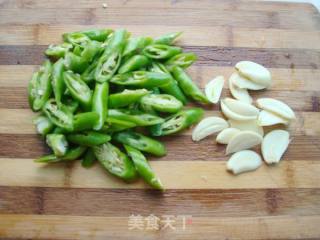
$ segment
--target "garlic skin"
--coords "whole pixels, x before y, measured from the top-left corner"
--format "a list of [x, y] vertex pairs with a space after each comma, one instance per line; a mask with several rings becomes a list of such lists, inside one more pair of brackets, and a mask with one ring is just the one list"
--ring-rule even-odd
[[264, 137], [261, 147], [263, 157], [265, 162], [269, 164], [271, 164], [278, 163], [281, 159], [281, 158], [287, 149], [290, 142], [289, 137], [289, 132], [288, 132], [284, 130], [274, 130], [270, 132]]
[[250, 131], [241, 131], [234, 136], [232, 137], [227, 146], [226, 151], [226, 155], [243, 150], [252, 148], [253, 147], [260, 144], [262, 141], [262, 136], [254, 132]]
[[229, 125], [227, 121], [222, 118], [218, 117], [208, 117], [206, 118], [205, 118], [201, 121], [198, 124], [194, 129], [192, 133], [192, 140], [195, 141], [199, 141], [210, 135], [214, 134], [214, 133], [222, 131], [224, 129], [229, 127]]
[[223, 130], [218, 134], [216, 138], [216, 142], [220, 143], [221, 144], [228, 144], [232, 137], [234, 137], [238, 132], [239, 134], [240, 130], [235, 128], [229, 128], [231, 127], [227, 128]]
[[249, 150], [245, 150], [234, 153], [227, 162], [227, 170], [231, 171], [232, 173], [236, 175], [241, 173], [255, 170], [261, 166], [262, 164], [262, 160], [260, 156], [260, 155], [253, 151]]
[[295, 114], [291, 108], [285, 103], [279, 100], [271, 98], [261, 98], [256, 101], [258, 107], [264, 110], [266, 110], [273, 113], [278, 115], [283, 118], [290, 120], [296, 119], [295, 118]]
[[256, 119], [259, 113], [259, 110], [254, 106], [250, 104], [237, 100], [229, 98], [224, 98], [226, 99], [221, 100], [221, 109], [223, 113], [227, 118], [240, 121], [244, 121], [249, 120]]
[[219, 100], [222, 92], [225, 80], [223, 76], [218, 76], [206, 84], [205, 89], [205, 94], [208, 99], [210, 102], [215, 104], [218, 103]]
[[287, 125], [289, 124], [289, 121], [271, 112], [264, 110], [263, 110], [259, 113], [258, 120], [258, 125], [261, 126], [270, 126], [278, 124], [282, 124]]

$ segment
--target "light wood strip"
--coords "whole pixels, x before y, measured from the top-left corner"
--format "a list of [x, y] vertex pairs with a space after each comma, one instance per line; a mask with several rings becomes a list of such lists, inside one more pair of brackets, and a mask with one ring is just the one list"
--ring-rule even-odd
[[[312, 13], [317, 13], [316, 9], [313, 5], [305, 3], [296, 3], [249, 1], [242, 1], [226, 0], [222, 1], [206, 0], [202, 0], [200, 5], [196, 0], [181, 1], [163, 0], [154, 0], [151, 2], [147, 0], [137, 0], [133, 1], [121, 0], [109, 0], [107, 3], [108, 8], [121, 7], [142, 7], [151, 8], [149, 7], [158, 8], [176, 8], [207, 9], [213, 7], [217, 10], [235, 10], [239, 11], [244, 10], [267, 11], [292, 12], [300, 12], [302, 11]], [[49, 0], [45, 2], [33, 0], [26, 1], [22, 0], [0, 0], [0, 7], [4, 9], [9, 8], [64, 8], [70, 9], [75, 8], [101, 8], [103, 3], [107, 2], [103, 0], [88, 1], [86, 0], [71, 1], [57, 0]]]
[[[316, 69], [301, 69], [269, 68], [272, 74], [273, 80], [272, 86], [269, 90], [274, 90], [281, 91], [279, 90], [298, 91], [317, 91], [320, 87], [320, 81], [316, 81], [320, 78], [320, 70]], [[32, 74], [38, 67], [37, 65], [0, 65], [0, 87], [26, 87], [30, 79]], [[227, 80], [235, 70], [234, 67], [220, 66], [198, 66], [194, 65], [187, 69], [193, 80], [197, 82], [201, 88], [204, 88], [207, 82], [208, 82], [216, 76], [223, 75]], [[228, 88], [228, 84], [225, 84], [225, 88]]]
[[[160, 25], [156, 27], [152, 26], [130, 25], [107, 25], [98, 25], [93, 27], [98, 28], [113, 28], [111, 29], [125, 28], [134, 35], [141, 36], [139, 35], [156, 37], [169, 32], [182, 31], [184, 32], [177, 44], [187, 46], [213, 46], [236, 47], [269, 48], [283, 48], [314, 49], [320, 49], [320, 31], [305, 31], [269, 29], [256, 29], [224, 27], [210, 27], [170, 26]], [[68, 32], [90, 29], [90, 27], [83, 25], [31, 25], [27, 26], [13, 25], [2, 25], [0, 28], [0, 34], [3, 36], [0, 40], [0, 45], [46, 45], [56, 43], [60, 43], [62, 34]], [[250, 35], [250, 41], [247, 40]]]
[[[135, 212], [144, 215], [148, 215], [152, 213], [156, 215], [170, 214], [171, 215], [179, 215], [188, 214], [194, 217], [247, 217], [270, 216], [288, 215], [293, 216], [301, 216], [320, 215], [320, 210], [318, 206], [320, 198], [320, 189], [231, 189], [215, 190], [211, 189], [171, 190], [167, 190], [161, 193], [155, 190], [137, 189], [118, 189], [56, 188], [22, 187], [0, 187], [0, 214], [28, 214], [61, 215], [99, 216], [112, 217], [126, 217]], [[109, 207], [102, 207], [107, 201]], [[121, 204], [118, 203], [121, 198]]]
[[[120, 218], [114, 217], [88, 217], [80, 216], [34, 215], [5, 215], [0, 215], [0, 236], [8, 238], [35, 239], [53, 238], [56, 239], [103, 239], [116, 237], [118, 239], [140, 239], [144, 238], [151, 239], [217, 239], [307, 239], [315, 239], [320, 237], [320, 231], [318, 225], [320, 218], [319, 216], [291, 217], [292, 216], [237, 218], [216, 218], [196, 217], [192, 218], [191, 222], [182, 230], [181, 220], [177, 219], [175, 223], [176, 229], [174, 230], [167, 228], [156, 231], [140, 230], [128, 230], [128, 224], [129, 216]], [[159, 226], [164, 226], [162, 221]]]
[[[151, 161], [150, 163], [156, 173], [160, 178], [167, 189], [239, 189], [252, 188], [256, 189], [267, 188], [272, 188], [276, 189], [285, 188], [320, 188], [320, 165], [319, 161], [282, 161], [279, 165], [271, 167], [264, 165], [256, 171], [238, 176], [234, 176], [226, 171], [225, 161]], [[5, 186], [53, 187], [92, 188], [110, 188], [123, 189], [132, 188], [137, 189], [144, 188], [147, 186], [141, 181], [130, 184], [127, 184], [111, 176], [103, 169], [98, 164], [89, 170], [83, 168], [79, 162], [75, 162], [68, 164], [59, 164], [45, 165], [34, 163], [32, 159], [16, 159], [0, 158], [0, 185]]]
[[[71, 11], [68, 9], [56, 9], [46, 8], [41, 10], [29, 8], [23, 9], [0, 9], [0, 16], [1, 14], [0, 24], [19, 24], [23, 25], [34, 24], [83, 24], [87, 25], [96, 24], [124, 24], [147, 25], [170, 25], [211, 26], [220, 26], [226, 25], [234, 27], [263, 28], [292, 29], [315, 30], [319, 30], [320, 15], [317, 13], [310, 13], [302, 11], [297, 13], [285, 12], [273, 12], [251, 11], [244, 10], [240, 11], [228, 10], [217, 10], [213, 7], [207, 9], [153, 8], [142, 8], [141, 6], [134, 8], [91, 8], [83, 9], [75, 8]], [[229, 20], [232, 14], [232, 21]]]
[[[21, 109], [18, 111], [14, 109], [8, 109], [0, 108], [0, 134], [36, 134], [32, 121], [37, 115], [28, 109]], [[297, 112], [297, 119], [291, 124], [289, 129], [293, 135], [297, 135], [320, 136], [320, 131], [319, 121], [320, 114], [319, 112]], [[207, 111], [205, 116], [222, 116], [220, 112], [214, 111]], [[182, 133], [185, 135], [191, 135], [191, 131], [186, 131]]]

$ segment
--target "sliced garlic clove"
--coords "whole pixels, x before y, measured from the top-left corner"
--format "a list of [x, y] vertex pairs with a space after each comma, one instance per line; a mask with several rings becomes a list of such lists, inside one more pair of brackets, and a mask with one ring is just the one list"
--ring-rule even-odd
[[270, 164], [277, 163], [279, 162], [282, 156], [288, 147], [290, 141], [289, 138], [289, 132], [288, 132], [284, 130], [274, 130], [266, 134], [266, 135], [263, 140], [261, 150], [262, 148], [262, 154], [264, 159], [266, 163]]
[[257, 121], [256, 119], [254, 120], [242, 121], [238, 121], [230, 119], [228, 121], [230, 125], [230, 127], [238, 129], [242, 131], [252, 131], [257, 133], [263, 137], [264, 133], [263, 127], [259, 126]]
[[266, 88], [265, 86], [258, 84], [244, 77], [243, 77], [238, 73], [233, 73], [230, 78], [235, 86], [242, 89], [257, 90], [261, 90]]
[[229, 126], [228, 122], [222, 118], [218, 117], [208, 117], [206, 118], [205, 118], [197, 125], [193, 131], [192, 136], [192, 140], [195, 141], [199, 141], [208, 136], [217, 132], [219, 132]]
[[219, 101], [222, 91], [224, 85], [224, 81], [225, 81], [223, 76], [219, 76], [215, 78], [208, 83], [206, 84], [205, 89], [205, 93], [207, 97], [211, 103], [216, 103]]
[[258, 168], [262, 165], [262, 160], [260, 156], [260, 155], [253, 151], [249, 150], [244, 150], [235, 153], [231, 156], [227, 163], [227, 169], [235, 174], [239, 174], [245, 172], [256, 170]]
[[258, 120], [258, 125], [261, 126], [270, 126], [278, 124], [282, 124], [287, 125], [289, 124], [289, 121], [271, 112], [264, 110], [263, 110], [259, 113]]
[[232, 75], [229, 79], [229, 88], [231, 93], [233, 97], [241, 101], [251, 104], [253, 100], [252, 99], [247, 90], [247, 89], [242, 88], [238, 88], [238, 87], [234, 85]]
[[231, 119], [237, 120], [240, 121], [244, 121], [254, 119], [256, 119], [259, 113], [259, 111], [257, 108], [250, 104], [242, 102], [241, 101], [229, 98], [228, 98], [221, 100], [221, 109], [225, 116]]
[[268, 69], [259, 64], [256, 63], [251, 61], [239, 61], [235, 66], [235, 67], [241, 75], [256, 83], [264, 86], [267, 87], [271, 85], [271, 75]]
[[265, 110], [272, 112], [286, 119], [293, 120], [291, 119], [295, 119], [295, 114], [291, 108], [285, 103], [279, 100], [278, 100], [271, 98], [261, 98], [257, 100], [257, 106], [262, 109]]
[[226, 153], [227, 155], [231, 153], [236, 152], [247, 149], [249, 149], [255, 146], [260, 144], [262, 140], [262, 136], [254, 132], [250, 131], [242, 131], [238, 133], [233, 137], [232, 137], [228, 144], [226, 149]]
[[216, 139], [216, 143], [217, 142], [221, 144], [228, 144], [232, 137], [234, 137], [238, 132], [239, 134], [240, 130], [235, 128], [227, 128], [223, 130], [217, 135]]

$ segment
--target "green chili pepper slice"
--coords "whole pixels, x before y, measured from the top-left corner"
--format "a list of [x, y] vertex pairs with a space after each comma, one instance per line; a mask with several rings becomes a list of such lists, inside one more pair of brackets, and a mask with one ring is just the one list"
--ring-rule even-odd
[[36, 126], [37, 132], [42, 135], [44, 136], [51, 132], [53, 130], [54, 126], [52, 122], [47, 117], [43, 116], [37, 116], [39, 117], [35, 118], [33, 122]]
[[78, 32], [73, 32], [71, 33], [64, 33], [63, 36], [63, 40], [66, 42], [68, 42], [75, 46], [79, 45], [83, 45], [87, 44], [90, 40], [90, 38], [86, 35], [84, 33]]
[[42, 163], [53, 163], [58, 162], [69, 161], [78, 160], [86, 150], [88, 148], [83, 146], [79, 146], [68, 150], [64, 156], [58, 157], [56, 155], [52, 154], [41, 157], [35, 160], [35, 162]]
[[164, 189], [162, 184], [160, 180], [156, 175], [152, 169], [144, 155], [138, 150], [128, 145], [124, 145], [125, 148], [127, 153], [132, 160], [137, 171], [140, 176], [152, 187], [159, 190], [163, 190]]
[[179, 112], [173, 115], [168, 117], [163, 123], [156, 125], [150, 127], [150, 131], [153, 136], [163, 136], [179, 132], [179, 131], [183, 130], [196, 123], [203, 117], [204, 113], [203, 109], [199, 108], [189, 108], [191, 109], [182, 110]]
[[115, 119], [131, 122], [135, 123], [138, 126], [149, 126], [157, 124], [164, 122], [164, 119], [160, 117], [150, 114], [146, 113], [136, 110], [116, 109], [109, 109], [108, 112], [108, 118], [111, 117]]
[[87, 83], [89, 83], [95, 80], [95, 74], [96, 68], [98, 64], [98, 59], [95, 59], [86, 69], [81, 75], [81, 78]]
[[149, 107], [152, 109], [160, 112], [175, 113], [180, 110], [183, 106], [183, 103], [177, 99], [173, 96], [166, 94], [150, 94], [141, 98], [140, 103], [144, 108]]
[[130, 131], [125, 131], [117, 133], [113, 134], [113, 139], [123, 144], [125, 144], [138, 149], [145, 152], [150, 153], [156, 156], [162, 156], [166, 155], [166, 149], [164, 145], [160, 142], [158, 141], [138, 133]]
[[134, 72], [122, 74], [119, 74], [113, 77], [110, 81], [111, 82], [119, 85], [132, 86], [143, 88], [150, 88], [162, 86], [167, 84], [171, 81], [171, 77], [169, 74], [154, 72], [140, 71], [136, 71]]
[[172, 72], [174, 77], [178, 82], [179, 85], [185, 94], [186, 95], [190, 97], [194, 100], [201, 103], [206, 104], [210, 102], [204, 94], [192, 80], [182, 68], [180, 67], [175, 66], [174, 68], [173, 66]]
[[114, 50], [116, 51], [107, 54], [103, 54], [98, 61], [97, 66], [95, 72], [95, 80], [102, 83], [107, 81], [112, 78], [112, 77], [115, 73], [119, 67], [121, 62], [121, 52], [118, 50]]
[[107, 116], [108, 110], [108, 100], [109, 86], [108, 82], [105, 82], [100, 84], [98, 83], [96, 84], [93, 96], [92, 111], [98, 113], [99, 117], [99, 118], [94, 127], [95, 130], [100, 130], [104, 124], [105, 121]]
[[95, 164], [96, 160], [96, 158], [92, 149], [90, 147], [85, 154], [81, 162], [81, 165], [86, 168], [90, 168], [91, 167]]
[[39, 111], [44, 105], [49, 98], [51, 94], [52, 90], [51, 82], [52, 66], [51, 62], [48, 60], [46, 60], [39, 70], [33, 74], [32, 78], [29, 83], [28, 88], [28, 93], [29, 103], [33, 111]]
[[[178, 83], [172, 78], [168, 84], [164, 85], [163, 85], [159, 87], [163, 92], [173, 96], [183, 103], [184, 104], [186, 104], [187, 100], [185, 96], [182, 91], [178, 85]], [[153, 62], [150, 68], [150, 71], [155, 72], [165, 73], [170, 75], [172, 77], [168, 69], [162, 64], [157, 62]]]
[[106, 143], [101, 145], [93, 147], [93, 150], [96, 157], [103, 167], [112, 174], [126, 181], [131, 181], [137, 178], [137, 173], [134, 166], [132, 162], [125, 153], [121, 152], [120, 149], [109, 143]]
[[81, 74], [81, 73], [85, 71], [89, 64], [87, 60], [71, 52], [67, 52], [65, 55], [64, 62], [64, 64], [67, 70], [72, 70], [73, 72]]
[[181, 53], [174, 56], [167, 61], [166, 60], [165, 64], [170, 70], [175, 66], [181, 67], [182, 68], [186, 68], [190, 66], [192, 64], [197, 60], [197, 55], [196, 55], [193, 53]]
[[101, 43], [96, 41], [90, 41], [83, 47], [81, 47], [81, 51], [80, 55], [83, 60], [87, 62], [91, 62], [95, 57], [98, 53], [100, 53], [102, 48], [101, 47]]
[[120, 93], [110, 94], [109, 99], [109, 107], [111, 108], [115, 108], [124, 107], [129, 105], [138, 101], [144, 96], [148, 94], [150, 92], [146, 89], [142, 89], [130, 90], [126, 89]]
[[43, 109], [44, 112], [51, 122], [57, 126], [65, 129], [69, 131], [72, 131], [74, 127], [73, 122], [73, 116], [69, 109], [65, 106], [61, 104], [59, 107], [57, 103], [54, 99], [49, 99], [44, 106]]
[[92, 97], [92, 93], [90, 89], [86, 83], [81, 79], [81, 76], [70, 71], [67, 71], [63, 73], [64, 80], [67, 87], [70, 92], [72, 97], [80, 102], [80, 104], [86, 108], [87, 110], [91, 105]]
[[54, 134], [48, 134], [46, 137], [46, 141], [48, 145], [53, 151], [55, 156], [60, 157], [65, 155], [67, 151], [68, 147], [68, 143], [66, 137], [62, 134], [58, 134], [52, 133]]
[[135, 38], [131, 38], [128, 40], [123, 52], [123, 56], [125, 57], [127, 56], [131, 56], [138, 53], [144, 48], [148, 45], [152, 43], [153, 41], [153, 39], [149, 37], [137, 37]]
[[75, 113], [78, 109], [79, 107], [79, 103], [78, 101], [71, 98], [68, 98], [65, 100], [64, 101], [63, 105], [64, 104], [66, 108], [68, 108], [71, 113]]
[[163, 35], [159, 37], [154, 40], [154, 43], [159, 44], [172, 45], [175, 41], [182, 33], [183, 32], [171, 32], [173, 33], [168, 33]]
[[60, 105], [63, 94], [65, 90], [65, 85], [63, 76], [64, 68], [64, 63], [62, 58], [57, 61], [57, 62], [53, 64], [52, 77], [52, 86], [55, 98], [56, 101], [58, 105]]
[[92, 130], [96, 124], [99, 119], [99, 114], [95, 112], [86, 112], [82, 113], [79, 113], [74, 116], [74, 130], [75, 132], [79, 132], [85, 130]]
[[134, 55], [125, 62], [123, 63], [125, 64], [121, 65], [118, 71], [118, 73], [122, 74], [125, 73], [141, 69], [141, 68], [146, 66], [149, 64], [149, 60], [146, 56], [142, 55]]
[[172, 57], [182, 52], [182, 49], [179, 47], [170, 46], [162, 44], [152, 44], [150, 45], [149, 45], [143, 49], [142, 53], [149, 58], [154, 59], [167, 59]]
[[67, 140], [72, 143], [77, 144], [83, 146], [87, 146], [91, 147], [93, 146], [100, 145], [107, 142], [111, 140], [111, 138], [110, 136], [106, 134], [93, 131], [84, 131], [86, 132], [68, 134], [67, 136]]
[[69, 43], [61, 43], [63, 44], [55, 45], [49, 45], [48, 49], [45, 52], [45, 53], [48, 57], [59, 58], [63, 58], [65, 56], [66, 52], [71, 51], [73, 47], [73, 45]]
[[100, 42], [104, 42], [111, 33], [113, 33], [113, 30], [109, 29], [91, 29], [87, 30], [81, 31], [82, 34], [84, 34], [92, 40], [98, 41]]
[[135, 123], [128, 121], [121, 120], [108, 116], [108, 117], [104, 125], [100, 131], [106, 133], [112, 133], [125, 130], [126, 129], [133, 128], [137, 126]]

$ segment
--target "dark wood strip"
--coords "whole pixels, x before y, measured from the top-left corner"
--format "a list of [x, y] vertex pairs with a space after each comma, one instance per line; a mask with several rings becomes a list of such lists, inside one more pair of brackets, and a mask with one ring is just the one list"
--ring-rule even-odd
[[[221, 47], [187, 46], [184, 47], [185, 51], [190, 51], [196, 53], [200, 59], [194, 64], [199, 65], [232, 66], [234, 66], [239, 61], [245, 59], [249, 59], [264, 65], [267, 67], [278, 68], [290, 68], [295, 69], [295, 68], [318, 69], [320, 68], [320, 51], [305, 49], [271, 49], [249, 48]], [[1, 45], [0, 48], [1, 55], [0, 56], [0, 65], [15, 65], [19, 64], [26, 65], [32, 65], [41, 64], [44, 58], [43, 53], [47, 46], [43, 45], [35, 45], [31, 46], [23, 45]]]
[[0, 187], [0, 214], [34, 214], [57, 215], [96, 216], [125, 217], [135, 214], [148, 215], [153, 214], [158, 216], [167, 214], [172, 215], [191, 215], [194, 217], [247, 217], [287, 215], [297, 216], [308, 215], [316, 215], [320, 214], [320, 209], [318, 206], [320, 199], [320, 189], [253, 189], [233, 190], [235, 189], [221, 190], [208, 189], [204, 190], [168, 190], [163, 193], [151, 190], [137, 189], [133, 190], [101, 189], [79, 189], [55, 188], [12, 187]]
[[205, 9], [179, 8], [173, 8], [169, 7], [161, 8], [154, 7], [144, 8], [143, 5], [137, 7], [124, 7], [103, 9], [102, 7], [98, 8], [73, 8], [71, 12], [69, 8], [46, 8], [41, 10], [29, 8], [23, 9], [0, 9], [0, 16], [1, 14], [0, 24], [19, 24], [23, 25], [30, 24], [81, 24], [85, 25], [100, 24], [124, 24], [147, 25], [172, 25], [177, 26], [181, 25], [198, 26], [220, 26], [241, 27], [245, 26], [249, 28], [267, 28], [290, 29], [315, 30], [319, 30], [319, 25], [320, 17], [318, 13], [311, 13], [303, 11], [299, 12], [256, 11], [244, 10], [239, 11], [231, 10], [218, 10], [214, 8], [214, 5]]
[[[270, 90], [266, 91], [254, 91], [250, 92], [250, 93], [254, 99], [265, 97], [269, 97], [284, 101], [285, 102], [296, 111], [307, 112], [319, 112], [320, 96], [320, 92], [304, 91], [285, 91]], [[25, 87], [0, 87], [0, 108], [15, 109], [29, 109], [29, 106], [27, 92], [27, 86]], [[211, 105], [203, 106], [202, 107], [208, 110], [217, 110], [220, 109], [216, 106]], [[225, 89], [223, 93], [223, 97], [232, 97], [229, 90]], [[200, 80], [195, 76], [194, 77], [194, 81]], [[26, 76], [26, 80], [30, 78], [30, 76]], [[198, 104], [190, 104], [193, 106]]]
[[[229, 156], [225, 156], [225, 145], [217, 144], [215, 142], [215, 136], [209, 137], [197, 143], [192, 142], [190, 135], [178, 135], [174, 136], [170, 136], [158, 138], [161, 141], [166, 145], [167, 151], [167, 155], [161, 158], [150, 156], [147, 157], [151, 160], [169, 161], [173, 160], [178, 161], [184, 161], [195, 160], [208, 161], [227, 160]], [[49, 153], [49, 150], [41, 136], [29, 134], [0, 134], [0, 157], [17, 158], [36, 158]], [[314, 160], [318, 162], [320, 153], [320, 137], [316, 136], [292, 135], [293, 139], [286, 153], [283, 158], [284, 161], [301, 160]], [[255, 149], [260, 152], [260, 146]], [[188, 155], [186, 155], [186, 149], [188, 149]]]

